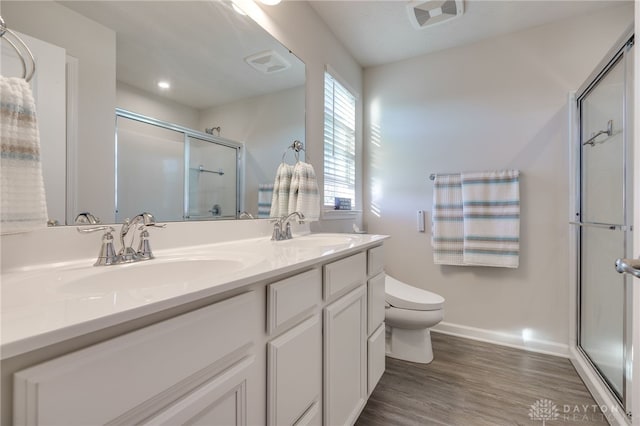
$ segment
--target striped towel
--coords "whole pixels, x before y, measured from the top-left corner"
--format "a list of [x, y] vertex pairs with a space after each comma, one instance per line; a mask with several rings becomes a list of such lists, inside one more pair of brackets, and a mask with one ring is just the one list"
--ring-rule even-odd
[[35, 112], [35, 104], [29, 83], [20, 78], [9, 78], [0, 76], [0, 202], [0, 233], [5, 234], [23, 232], [47, 226], [47, 210], [40, 154], [40, 141]]
[[258, 218], [269, 218], [270, 216], [271, 206], [273, 195], [274, 184], [259, 184], [258, 193]]
[[432, 240], [434, 263], [444, 265], [464, 265], [463, 250], [464, 232], [463, 219], [462, 182], [460, 173], [451, 175], [436, 176], [434, 183], [432, 223]]
[[519, 232], [520, 210], [519, 187], [519, 171], [515, 170], [462, 174], [462, 194], [464, 217], [464, 263], [468, 265], [494, 266], [499, 267], [517, 268], [519, 263]]
[[295, 166], [291, 182], [291, 191], [290, 189], [288, 212], [290, 214], [296, 211], [303, 213], [306, 221], [315, 221], [319, 220], [320, 212], [320, 196], [315, 171], [311, 164], [300, 161]]
[[289, 201], [289, 197], [291, 182], [294, 166], [288, 164], [283, 162], [279, 166], [277, 170], [273, 190], [270, 213], [270, 217], [280, 217], [288, 214]]

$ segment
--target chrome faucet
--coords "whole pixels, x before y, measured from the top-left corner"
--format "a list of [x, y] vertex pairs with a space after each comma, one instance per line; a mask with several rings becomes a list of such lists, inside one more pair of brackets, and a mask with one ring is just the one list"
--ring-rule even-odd
[[75, 224], [92, 225], [100, 224], [101, 220], [100, 219], [89, 212], [82, 212], [77, 215], [74, 221]]
[[[95, 266], [109, 265], [135, 262], [154, 258], [149, 242], [149, 236], [148, 227], [164, 228], [166, 224], [159, 225], [152, 214], [145, 212], [135, 216], [131, 221], [127, 218], [123, 224], [120, 233], [120, 249], [117, 255], [114, 246], [112, 233], [116, 230], [110, 226], [100, 226], [88, 228], [77, 228], [79, 233], [90, 233], [98, 231], [105, 231], [103, 238], [102, 245]], [[125, 239], [131, 230], [139, 223], [140, 239], [138, 250], [133, 249], [134, 237], [129, 245], [125, 244]]]
[[300, 224], [304, 223], [305, 217], [303, 213], [297, 211], [287, 215], [283, 216], [275, 221], [271, 240], [278, 241], [287, 240], [292, 238], [291, 226], [290, 221], [294, 216], [298, 216], [298, 221]]

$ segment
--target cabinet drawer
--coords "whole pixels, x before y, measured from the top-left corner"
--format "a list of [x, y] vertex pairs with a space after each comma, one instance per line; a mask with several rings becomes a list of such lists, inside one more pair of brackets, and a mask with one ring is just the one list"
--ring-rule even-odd
[[121, 336], [18, 372], [14, 376], [14, 424], [53, 424], [76, 425], [101, 424], [132, 424], [137, 423], [173, 403], [215, 376], [238, 360], [246, 356], [254, 340], [261, 334], [264, 326], [260, 298], [257, 292], [249, 292]]
[[368, 394], [371, 394], [383, 374], [385, 370], [385, 325], [383, 322], [368, 340]]
[[384, 321], [385, 315], [385, 273], [381, 273], [370, 279], [369, 278], [367, 287], [368, 295], [368, 335], [371, 335], [379, 326]]
[[315, 269], [268, 285], [267, 296], [268, 311], [267, 318], [267, 331], [269, 335], [276, 334], [292, 326], [303, 319], [319, 305], [322, 299], [321, 290], [321, 273], [319, 269]]
[[366, 257], [365, 253], [360, 253], [344, 259], [328, 264], [324, 266], [324, 299], [328, 300], [340, 294], [344, 294], [349, 290], [365, 283], [366, 275]]
[[376, 275], [380, 273], [384, 270], [384, 251], [383, 246], [379, 246], [368, 250], [368, 270], [367, 272], [368, 276], [372, 276]]

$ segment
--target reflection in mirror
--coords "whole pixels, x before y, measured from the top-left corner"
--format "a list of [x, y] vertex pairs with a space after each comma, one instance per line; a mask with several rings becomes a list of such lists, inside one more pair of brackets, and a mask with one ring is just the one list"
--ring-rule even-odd
[[[272, 183], [284, 149], [296, 139], [304, 141], [305, 65], [248, 17], [236, 13], [228, 3], [216, 1], [2, 1], [2, 13], [9, 26], [27, 37], [39, 64], [33, 83], [42, 135], [53, 135], [45, 125], [58, 129], [53, 141], [41, 141], [48, 209], [60, 223], [71, 224], [78, 213], [91, 212], [105, 223], [121, 221], [143, 211], [151, 211], [160, 220], [192, 220], [234, 218], [242, 210], [258, 216], [259, 186]], [[115, 144], [115, 108], [121, 109], [193, 130], [195, 134], [188, 138], [154, 126], [145, 126], [122, 117], [118, 119], [119, 137], [131, 140], [125, 148]], [[208, 139], [219, 137], [245, 147], [238, 150], [223, 145], [217, 153]], [[229, 167], [231, 156], [239, 153], [242, 160]], [[203, 132], [208, 128], [217, 128], [209, 136]]]
[[116, 221], [121, 223], [142, 211], [153, 211], [157, 220], [162, 221], [227, 219], [237, 216], [241, 192], [239, 176], [241, 172], [239, 162], [242, 145], [237, 143], [120, 109], [116, 109]]

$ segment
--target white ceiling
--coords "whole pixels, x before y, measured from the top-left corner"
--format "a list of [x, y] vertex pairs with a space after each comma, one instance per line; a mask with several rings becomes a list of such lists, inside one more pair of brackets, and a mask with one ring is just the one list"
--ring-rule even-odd
[[313, 0], [310, 4], [359, 63], [365, 67], [392, 62], [478, 41], [607, 7], [620, 6], [625, 1], [594, 1], [590, 0], [544, 1], [505, 0], [501, 1], [471, 0], [464, 0], [464, 14], [448, 22], [417, 30], [411, 25], [406, 5], [410, 2], [405, 0], [387, 1], [373, 0], [355, 1]]
[[[233, 11], [228, 2], [182, 1], [60, 1], [67, 7], [116, 31], [116, 71], [118, 80], [148, 92], [169, 98], [182, 104], [198, 109], [221, 105], [237, 100], [299, 86], [305, 84], [305, 65], [252, 20]], [[244, 61], [246, 57], [267, 50], [273, 50], [292, 64], [290, 69], [271, 74], [264, 74], [252, 68]], [[172, 87], [167, 91], [160, 91], [156, 83], [162, 79], [171, 81]]]

